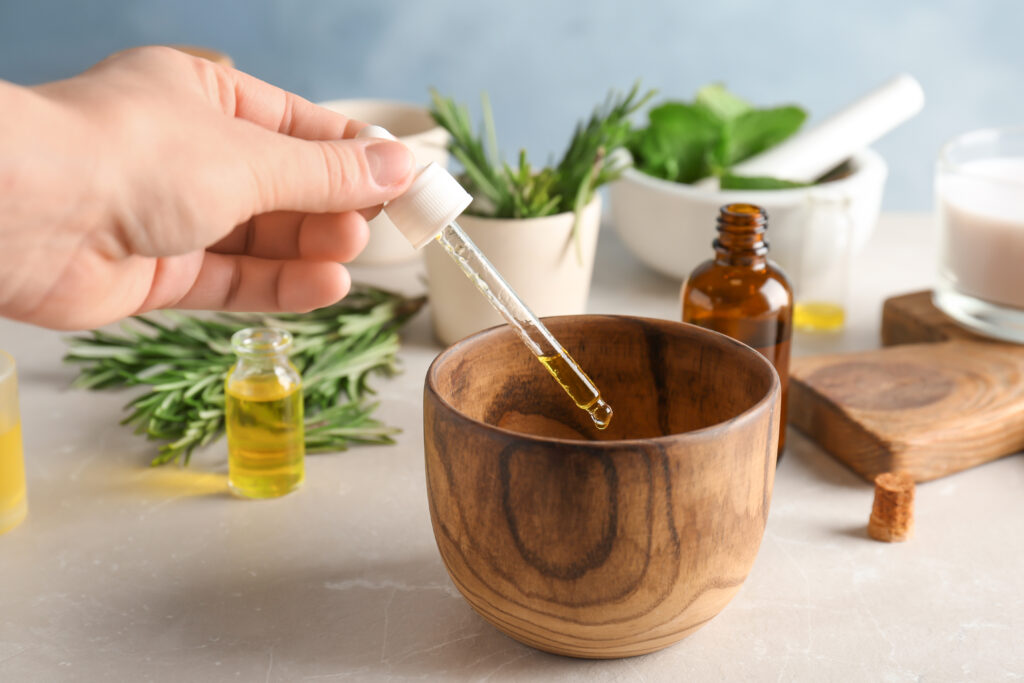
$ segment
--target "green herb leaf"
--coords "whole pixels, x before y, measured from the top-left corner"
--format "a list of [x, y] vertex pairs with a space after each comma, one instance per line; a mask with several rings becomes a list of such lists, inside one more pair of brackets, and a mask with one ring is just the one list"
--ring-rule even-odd
[[754, 110], [741, 114], [723, 126], [721, 140], [722, 151], [716, 154], [717, 159], [727, 168], [776, 145], [790, 136], [800, 128], [806, 117], [804, 110], [795, 106], [784, 106], [770, 109]]
[[463, 168], [462, 182], [475, 200], [470, 210], [477, 215], [501, 218], [531, 218], [578, 210], [589, 202], [595, 189], [619, 176], [623, 168], [605, 166], [603, 160], [612, 150], [626, 145], [631, 133], [629, 117], [654, 95], [654, 90], [640, 95], [638, 83], [625, 94], [611, 93], [600, 107], [596, 108], [589, 119], [578, 124], [564, 154], [556, 165], [537, 169], [531, 166], [524, 151], [520, 152], [517, 165], [513, 166], [500, 158], [491, 108], [486, 93], [482, 98], [483, 121], [480, 134], [474, 131], [466, 108], [432, 90], [432, 118], [451, 134], [450, 151]]
[[804, 183], [768, 177], [740, 176], [727, 173], [721, 177], [720, 184], [721, 189], [734, 190], [764, 190], [797, 188], [809, 186], [811, 183]]
[[677, 182], [691, 183], [709, 175], [727, 176], [732, 166], [781, 142], [798, 130], [806, 118], [806, 112], [797, 106], [785, 106], [766, 109], [753, 108], [749, 103], [726, 90], [721, 84], [712, 84], [700, 88], [693, 103], [678, 101], [667, 102], [651, 110], [647, 127], [634, 133], [629, 144], [637, 169], [654, 176]]
[[669, 102], [651, 110], [649, 114], [650, 125], [634, 138], [631, 150], [638, 168], [652, 175], [677, 182], [691, 183], [710, 174], [705, 152], [718, 140], [721, 123], [709, 111], [701, 107], [680, 102]]
[[746, 101], [731, 93], [720, 83], [705, 85], [697, 91], [695, 104], [710, 113], [720, 122], [728, 122], [752, 110], [752, 106]]
[[259, 325], [285, 328], [295, 335], [291, 359], [302, 374], [308, 452], [342, 451], [351, 443], [391, 443], [396, 430], [371, 418], [375, 405], [364, 399], [371, 391], [368, 381], [371, 374], [391, 374], [397, 371], [398, 328], [421, 308], [425, 301], [370, 287], [357, 286], [338, 304], [305, 314], [222, 314], [213, 318], [199, 318], [165, 310], [163, 315], [171, 325], [148, 316], [134, 318], [141, 329], [124, 327], [121, 335], [98, 330], [69, 339], [65, 361], [83, 366], [73, 386], [90, 389], [143, 386], [147, 389], [125, 407], [130, 413], [121, 423], [135, 425], [135, 432], [151, 440], [164, 441], [151, 465], [159, 465], [183, 459], [186, 465], [194, 449], [212, 442], [222, 434], [224, 425], [224, 379], [235, 359], [230, 344], [231, 335], [239, 329]]

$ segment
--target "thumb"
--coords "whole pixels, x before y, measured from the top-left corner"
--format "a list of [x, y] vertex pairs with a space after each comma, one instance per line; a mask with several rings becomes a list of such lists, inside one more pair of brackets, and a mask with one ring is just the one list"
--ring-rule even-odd
[[250, 167], [256, 176], [256, 214], [279, 210], [288, 210], [315, 213], [334, 213], [362, 209], [379, 205], [402, 194], [412, 181], [415, 161], [408, 148], [400, 142], [375, 139], [305, 140], [276, 133], [259, 131], [271, 139], [262, 141], [257, 148], [263, 151], [251, 160]]

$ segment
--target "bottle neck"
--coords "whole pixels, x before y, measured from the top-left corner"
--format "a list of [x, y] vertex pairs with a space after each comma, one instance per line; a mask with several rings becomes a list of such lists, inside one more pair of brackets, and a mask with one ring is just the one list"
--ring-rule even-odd
[[281, 365], [285, 365], [289, 362], [287, 356], [281, 355], [265, 355], [257, 356], [245, 355], [241, 355], [236, 358], [236, 367], [243, 367], [249, 371], [273, 373], [275, 367]]
[[718, 237], [713, 242], [716, 263], [723, 265], [740, 266], [761, 270], [767, 267], [768, 244], [764, 238], [766, 227], [766, 213], [759, 207], [748, 204], [731, 204], [721, 207], [717, 222]]
[[280, 368], [291, 369], [288, 353], [292, 345], [292, 336], [288, 331], [278, 328], [259, 327], [240, 330], [233, 335], [231, 342], [237, 357], [234, 371], [236, 375], [277, 375]]

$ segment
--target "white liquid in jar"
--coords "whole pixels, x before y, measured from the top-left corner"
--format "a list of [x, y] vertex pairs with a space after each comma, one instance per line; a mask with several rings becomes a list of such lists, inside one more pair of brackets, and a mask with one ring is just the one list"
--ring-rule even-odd
[[971, 161], [959, 165], [955, 171], [940, 174], [937, 185], [940, 218], [943, 223], [942, 277], [961, 293], [997, 304], [1024, 310], [1024, 156]]

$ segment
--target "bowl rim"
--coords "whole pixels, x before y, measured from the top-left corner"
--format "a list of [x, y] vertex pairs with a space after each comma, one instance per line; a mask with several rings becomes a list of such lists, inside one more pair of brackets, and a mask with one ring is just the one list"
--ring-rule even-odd
[[724, 343], [738, 347], [756, 357], [759, 363], [770, 370], [770, 384], [764, 395], [743, 411], [727, 419], [701, 428], [678, 433], [653, 437], [609, 440], [584, 440], [542, 436], [510, 430], [471, 417], [456, 408], [438, 392], [436, 385], [436, 378], [440, 364], [453, 353], [458, 346], [506, 330], [511, 334], [515, 333], [505, 324], [494, 326], [465, 337], [449, 346], [436, 356], [428, 368], [424, 383], [425, 390], [434, 396], [437, 402], [443, 405], [453, 414], [486, 430], [511, 437], [528, 439], [535, 442], [557, 445], [603, 449], [619, 449], [635, 447], [641, 444], [657, 444], [687, 440], [702, 440], [731, 425], [739, 425], [753, 419], [755, 415], [763, 410], [763, 406], [771, 402], [777, 392], [781, 395], [781, 380], [773, 364], [759, 352], [746, 344], [719, 332], [688, 323], [660, 318], [614, 314], [578, 314], [543, 317], [543, 321], [556, 321], [579, 318], [599, 318], [631, 321], [646, 324], [654, 323], [660, 326], [668, 324], [684, 326], [700, 334], [706, 334]]
[[[1015, 180], [996, 177], [982, 173], [972, 172], [964, 168], [965, 164], [971, 162], [954, 161], [952, 157], [955, 149], [960, 146], [988, 142], [994, 142], [1006, 137], [1024, 139], [1024, 124], [1012, 124], [1004, 126], [994, 126], [974, 129], [959, 133], [946, 141], [940, 148], [936, 163], [937, 169], [942, 172], [978, 178], [993, 182], [1019, 187], [1021, 183]], [[1008, 158], [1005, 156], [997, 156], [992, 158]]]
[[[454, 220], [462, 227], [466, 227], [467, 218], [471, 225], [477, 222], [491, 226], [502, 224], [513, 224], [520, 227], [525, 226], [541, 226], [546, 222], [564, 221], [576, 215], [575, 209], [547, 215], [522, 218], [518, 218], [487, 216], [472, 214], [468, 210]], [[589, 211], [598, 211], [598, 221], [601, 220], [600, 212], [603, 207], [603, 200], [600, 192], [594, 192], [590, 201], [579, 210], [579, 215], [582, 216]]]
[[671, 181], [648, 174], [631, 165], [624, 170], [620, 178], [615, 184], [622, 182], [630, 182], [653, 189], [688, 198], [698, 198], [724, 204], [740, 201], [762, 205], [770, 205], [774, 202], [790, 202], [814, 192], [842, 190], [863, 182], [871, 176], [885, 171], [886, 163], [881, 154], [871, 148], [865, 148], [849, 157], [854, 166], [853, 171], [846, 177], [825, 183], [796, 188], [765, 190], [727, 190], [702, 188], [692, 184]]

